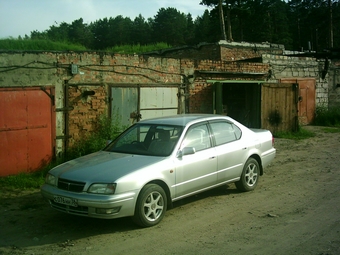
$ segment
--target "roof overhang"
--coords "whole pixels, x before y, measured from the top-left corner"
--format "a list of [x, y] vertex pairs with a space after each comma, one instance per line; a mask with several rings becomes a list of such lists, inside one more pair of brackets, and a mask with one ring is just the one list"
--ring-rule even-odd
[[264, 80], [207, 80], [207, 83], [241, 83], [246, 84], [244, 83], [251, 84], [259, 84], [267, 82]]

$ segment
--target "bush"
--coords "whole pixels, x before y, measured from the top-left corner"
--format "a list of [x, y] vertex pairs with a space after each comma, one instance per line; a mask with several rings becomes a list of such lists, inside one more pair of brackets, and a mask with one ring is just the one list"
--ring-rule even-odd
[[98, 119], [93, 132], [91, 132], [80, 140], [75, 143], [72, 147], [67, 150], [64, 161], [66, 161], [82, 156], [98, 151], [102, 149], [106, 146], [107, 142], [114, 139], [119, 135], [122, 130], [121, 122], [121, 118], [116, 116], [112, 119], [106, 116], [102, 116], [98, 118]]
[[340, 126], [340, 107], [334, 107], [330, 108], [322, 107], [317, 107], [316, 110], [316, 114], [315, 119], [313, 124], [315, 125], [322, 126]]

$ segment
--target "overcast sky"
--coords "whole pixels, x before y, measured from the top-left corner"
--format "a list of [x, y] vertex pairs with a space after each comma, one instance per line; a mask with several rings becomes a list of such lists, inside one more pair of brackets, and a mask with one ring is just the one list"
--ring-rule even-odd
[[203, 15], [204, 11], [207, 7], [199, 4], [201, 0], [0, 0], [0, 38], [14, 37], [30, 35], [31, 31], [36, 30], [40, 32], [47, 30], [50, 26], [54, 25], [58, 26], [61, 22], [65, 22], [69, 24], [82, 17], [84, 22], [88, 24], [94, 21], [105, 18], [114, 17], [120, 15], [133, 19], [140, 14], [146, 19], [155, 16], [160, 8], [165, 8], [172, 7], [186, 14], [191, 13], [194, 19], [198, 16]]

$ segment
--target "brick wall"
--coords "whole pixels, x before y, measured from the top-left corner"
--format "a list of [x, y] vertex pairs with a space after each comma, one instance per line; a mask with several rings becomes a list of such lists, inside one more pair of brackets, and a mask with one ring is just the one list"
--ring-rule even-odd
[[263, 62], [269, 64], [271, 73], [270, 82], [277, 82], [283, 78], [315, 78], [316, 84], [316, 106], [328, 106], [328, 79], [322, 79], [321, 74], [324, 67], [324, 61], [321, 61], [314, 58], [306, 57], [299, 57], [283, 56], [267, 54], [262, 54]]
[[340, 60], [333, 60], [331, 64], [329, 70], [329, 76], [328, 74], [329, 82], [329, 107], [333, 108], [337, 107], [338, 109], [340, 106]]
[[[61, 111], [56, 112], [56, 135], [61, 136], [65, 134], [65, 125], [69, 125], [70, 137], [74, 140], [83, 133], [89, 132], [94, 125], [96, 117], [104, 113], [107, 108], [107, 98], [110, 85], [126, 86], [140, 84], [150, 84], [160, 86], [170, 84], [183, 84], [189, 89], [186, 98], [188, 104], [187, 112], [194, 113], [212, 113], [212, 84], [206, 80], [265, 80], [269, 78], [268, 82], [277, 82], [282, 78], [312, 77], [316, 79], [317, 104], [328, 104], [328, 95], [337, 102], [340, 88], [335, 86], [340, 82], [334, 78], [332, 90], [328, 88], [328, 75], [325, 80], [320, 77], [325, 62], [311, 58], [291, 57], [261, 53], [282, 51], [281, 47], [275, 47], [271, 45], [239, 44], [231, 44], [217, 43], [184, 50], [173, 51], [163, 57], [156, 57], [144, 55], [129, 55], [89, 52], [0, 52], [0, 66], [5, 67], [0, 74], [0, 86], [4, 87], [27, 86], [51, 86], [55, 88], [55, 109], [61, 109], [65, 107], [65, 86], [68, 85], [69, 106], [74, 107], [69, 112], [69, 123], [65, 123], [65, 113]], [[257, 62], [230, 61], [231, 59], [256, 58], [262, 54], [263, 63]], [[95, 95], [84, 98], [80, 95], [83, 90], [95, 90]], [[62, 149], [62, 140], [57, 140], [57, 151]], [[71, 68], [72, 64], [77, 66], [77, 72], [72, 75]], [[166, 58], [170, 56], [177, 56], [178, 58]], [[266, 75], [271, 71], [271, 76]], [[228, 61], [220, 61], [221, 58]], [[334, 77], [340, 76], [337, 73]]]
[[258, 58], [261, 58], [261, 55], [266, 53], [282, 55], [284, 46], [280, 45], [274, 45], [267, 43], [241, 43], [221, 41], [217, 43], [203, 43], [196, 46], [188, 46], [169, 49], [159, 51], [150, 53], [148, 55], [168, 58], [202, 60], [225, 61], [233, 61]]
[[[3, 72], [0, 73], [0, 87], [35, 87], [50, 86], [55, 88], [55, 93], [56, 123], [55, 132], [57, 137], [56, 146], [56, 153], [62, 152], [64, 143], [63, 136], [67, 135], [71, 144], [81, 136], [90, 132], [94, 127], [96, 123], [96, 119], [107, 111], [107, 106], [108, 92], [111, 85], [127, 86], [141, 84], [150, 84], [160, 86], [170, 84], [182, 84], [182, 76], [180, 73], [180, 61], [175, 59], [158, 58], [143, 56], [88, 52], [27, 52], [0, 52], [0, 64]], [[92, 90], [96, 93], [91, 96], [83, 97], [82, 92], [86, 90]], [[71, 64], [76, 65], [77, 72], [72, 74]], [[65, 111], [65, 107], [71, 107], [72, 110]], [[68, 93], [68, 103], [66, 103], [66, 93]], [[68, 86], [68, 90], [64, 89]], [[69, 133], [65, 133], [68, 129]]]
[[208, 80], [255, 80], [257, 79], [262, 80], [266, 78], [268, 74], [269, 66], [268, 64], [258, 63], [232, 62], [205, 60], [197, 60], [195, 61], [181, 60], [181, 67], [182, 71], [189, 70], [193, 70], [193, 78], [189, 86], [188, 109], [189, 113], [213, 113], [213, 84], [208, 82]]
[[270, 53], [271, 54], [277, 54], [281, 55], [283, 51], [283, 50], [279, 48], [261, 47], [254, 45], [250, 45], [250, 47], [233, 47], [225, 45], [221, 45], [221, 60], [227, 61], [248, 60], [258, 58], [260, 62], [262, 54]]
[[[69, 132], [71, 136], [69, 140], [69, 144], [72, 145], [76, 141], [89, 134], [94, 129], [97, 122], [98, 117], [105, 115], [107, 116], [108, 111], [107, 110], [108, 105], [107, 104], [107, 90], [105, 86], [70, 86], [68, 90], [69, 102], [69, 106], [72, 110], [69, 111], [68, 126]], [[83, 93], [88, 91], [92, 91], [96, 94], [92, 95], [86, 95]]]

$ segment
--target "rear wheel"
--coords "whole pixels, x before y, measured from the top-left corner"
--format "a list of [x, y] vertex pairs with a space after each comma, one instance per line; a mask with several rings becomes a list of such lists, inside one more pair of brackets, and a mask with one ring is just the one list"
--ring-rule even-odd
[[237, 182], [235, 184], [237, 188], [241, 191], [250, 191], [254, 190], [258, 183], [260, 174], [260, 170], [258, 162], [253, 158], [249, 158], [246, 163], [243, 169], [242, 176], [241, 174], [241, 179]]
[[165, 193], [163, 189], [159, 185], [153, 184], [147, 184], [141, 191], [136, 204], [135, 213], [133, 217], [133, 221], [140, 226], [145, 227], [150, 227], [156, 225], [161, 221], [165, 214], [167, 207], [167, 198]]

